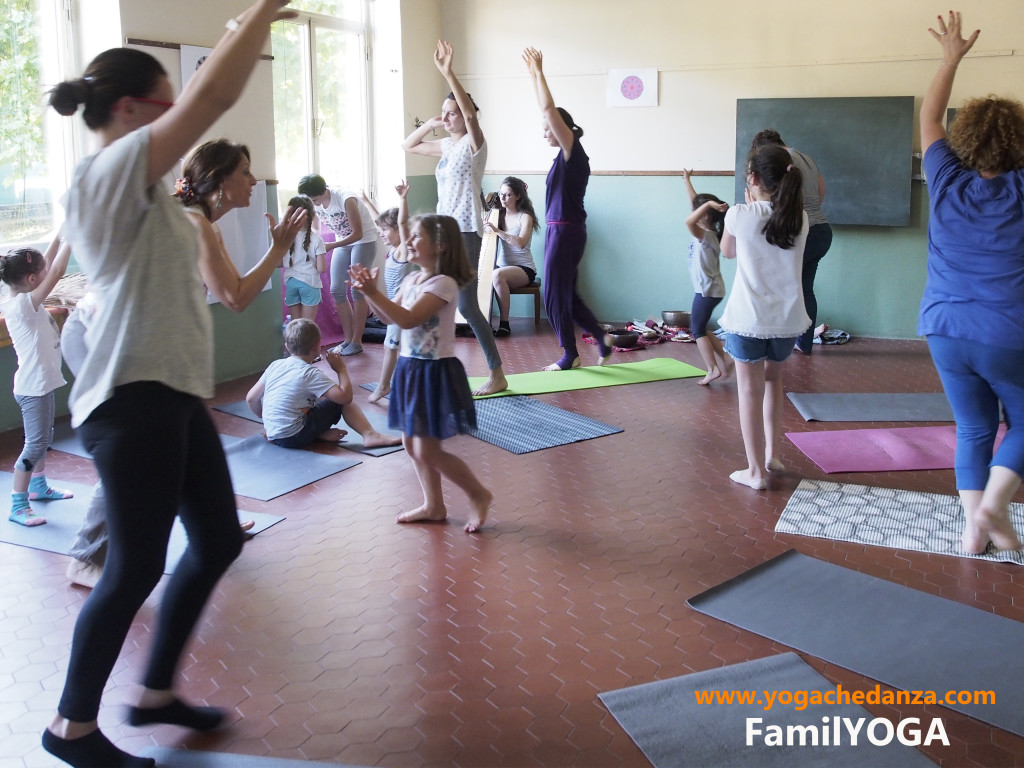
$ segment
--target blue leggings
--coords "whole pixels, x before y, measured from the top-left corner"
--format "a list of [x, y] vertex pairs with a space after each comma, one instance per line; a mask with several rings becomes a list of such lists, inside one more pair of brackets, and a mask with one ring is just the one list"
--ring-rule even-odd
[[722, 297], [706, 297], [699, 293], [695, 293], [691, 306], [690, 327], [690, 332], [694, 339], [705, 337], [707, 334], [707, 327], [714, 309], [722, 300]]
[[[984, 490], [991, 465], [1004, 467], [1024, 476], [1024, 350], [1015, 350], [945, 336], [929, 335], [928, 340], [929, 348], [954, 414], [957, 430], [957, 445], [955, 459], [957, 490]], [[1000, 401], [1005, 412], [1008, 430], [993, 458], [994, 443], [998, 427]]]

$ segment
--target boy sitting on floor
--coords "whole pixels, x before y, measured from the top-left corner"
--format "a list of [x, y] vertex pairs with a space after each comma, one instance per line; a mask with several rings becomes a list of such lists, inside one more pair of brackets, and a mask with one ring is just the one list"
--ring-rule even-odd
[[337, 443], [347, 432], [332, 426], [342, 419], [362, 436], [365, 448], [374, 448], [401, 444], [401, 435], [387, 436], [373, 429], [358, 405], [353, 402], [353, 390], [343, 359], [338, 353], [326, 352], [326, 360], [337, 375], [336, 383], [323, 371], [313, 364], [320, 351], [321, 333], [315, 322], [308, 319], [294, 319], [287, 324], [284, 331], [285, 345], [290, 356], [272, 363], [245, 397], [252, 411], [263, 419], [267, 439], [276, 445], [287, 448], [303, 448], [318, 439]]

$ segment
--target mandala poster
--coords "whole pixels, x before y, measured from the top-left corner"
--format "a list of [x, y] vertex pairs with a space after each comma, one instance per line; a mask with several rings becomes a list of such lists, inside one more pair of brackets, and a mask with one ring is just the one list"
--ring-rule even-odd
[[615, 69], [609, 70], [607, 88], [607, 105], [614, 107], [649, 107], [658, 106], [658, 68], [634, 68], [632, 69]]

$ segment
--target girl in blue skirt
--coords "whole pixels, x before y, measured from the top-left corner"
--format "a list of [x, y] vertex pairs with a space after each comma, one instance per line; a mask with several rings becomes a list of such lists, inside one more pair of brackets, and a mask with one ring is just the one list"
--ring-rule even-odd
[[446, 521], [447, 515], [441, 489], [441, 476], [446, 477], [465, 491], [473, 508], [464, 530], [476, 533], [484, 523], [493, 497], [462, 459], [443, 450], [441, 440], [476, 428], [475, 408], [463, 365], [454, 355], [455, 326], [454, 315], [461, 287], [474, 278], [455, 218], [431, 214], [413, 218], [406, 247], [409, 260], [421, 269], [405, 278], [393, 301], [386, 298], [377, 285], [378, 270], [355, 265], [349, 269], [350, 284], [364, 295], [375, 313], [384, 321], [402, 328], [400, 354], [392, 383], [389, 408], [389, 428], [403, 431], [403, 445], [411, 458], [424, 493], [424, 504], [396, 518], [399, 523]]

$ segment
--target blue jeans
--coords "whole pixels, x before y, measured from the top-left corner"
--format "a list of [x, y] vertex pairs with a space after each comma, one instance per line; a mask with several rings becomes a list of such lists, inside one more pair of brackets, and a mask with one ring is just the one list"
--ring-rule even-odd
[[[1024, 476], [1024, 351], [931, 334], [928, 338], [929, 348], [956, 420], [957, 438], [955, 469], [958, 490], [984, 490], [988, 478], [990, 465], [1004, 467]], [[1001, 401], [1009, 429], [993, 457], [994, 444], [999, 422], [999, 405]]]

